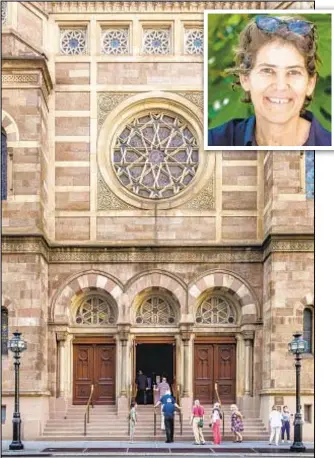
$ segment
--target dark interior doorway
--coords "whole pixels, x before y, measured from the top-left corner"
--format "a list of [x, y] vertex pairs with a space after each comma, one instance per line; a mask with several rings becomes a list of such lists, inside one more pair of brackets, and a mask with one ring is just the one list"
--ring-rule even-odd
[[[138, 343], [136, 347], [136, 374], [137, 376], [140, 369], [147, 377], [152, 377], [152, 386], [156, 381], [156, 376], [160, 376], [160, 381], [164, 375], [172, 388], [174, 376], [174, 344], [158, 343]], [[154, 394], [151, 389], [147, 391], [146, 404], [153, 404], [154, 400]], [[144, 403], [144, 399], [139, 397], [138, 397], [137, 401], [140, 405]]]

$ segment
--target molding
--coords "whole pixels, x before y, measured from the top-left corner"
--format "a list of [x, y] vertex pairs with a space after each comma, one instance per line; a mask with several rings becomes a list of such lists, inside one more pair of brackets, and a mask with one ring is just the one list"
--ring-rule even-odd
[[[260, 397], [261, 396], [271, 396], [280, 395], [295, 396], [296, 394], [295, 388], [288, 389], [286, 388], [272, 388], [270, 389], [264, 389], [259, 392]], [[299, 394], [306, 396], [313, 396], [314, 394], [314, 389], [312, 388], [307, 389], [305, 388], [301, 388], [301, 393]]]
[[[47, 396], [47, 397], [51, 396], [51, 392], [49, 391], [40, 391], [42, 392], [37, 391], [27, 390], [27, 391], [20, 389], [20, 397], [40, 397]], [[9, 397], [14, 397], [15, 393], [15, 391], [13, 390], [3, 390], [2, 393], [2, 397], [8, 396]]]
[[212, 264], [223, 263], [262, 263], [274, 252], [314, 252], [314, 242], [313, 235], [306, 236], [302, 235], [271, 236], [263, 244], [247, 246], [225, 245], [197, 246], [195, 251], [192, 246], [151, 246], [139, 247], [125, 246], [121, 247], [105, 246], [83, 246], [71, 245], [61, 246], [49, 243], [43, 236], [20, 236], [7, 234], [2, 236], [2, 255], [19, 254], [38, 254], [44, 257], [48, 263], [155, 263], [208, 263]]

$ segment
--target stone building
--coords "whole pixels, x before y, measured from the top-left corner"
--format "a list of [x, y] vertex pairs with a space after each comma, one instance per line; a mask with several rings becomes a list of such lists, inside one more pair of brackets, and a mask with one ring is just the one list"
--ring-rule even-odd
[[[312, 186], [313, 154], [301, 152], [207, 152], [203, 150], [203, 9], [267, 8], [266, 2], [131, 2], [2, 2], [2, 299], [2, 343], [18, 328], [29, 345], [21, 360], [21, 397], [22, 429], [25, 440], [40, 437], [48, 420], [64, 414], [68, 406], [86, 404], [93, 383], [95, 404], [115, 405], [119, 415], [127, 411], [138, 369], [167, 374], [187, 415], [194, 397], [209, 405], [215, 400], [215, 383], [224, 406], [236, 401], [245, 413], [266, 421], [273, 402], [295, 408], [295, 372], [293, 358], [286, 349], [294, 331], [302, 328], [311, 346], [302, 366], [302, 399], [305, 439], [313, 438], [313, 262], [314, 204]], [[6, 414], [3, 435], [10, 438], [14, 388], [12, 359], [2, 345], [2, 411]], [[313, 8], [313, 2], [273, 2], [270, 8]]]

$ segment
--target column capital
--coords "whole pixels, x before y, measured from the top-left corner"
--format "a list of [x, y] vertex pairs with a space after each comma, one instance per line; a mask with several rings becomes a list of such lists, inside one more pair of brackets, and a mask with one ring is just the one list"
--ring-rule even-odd
[[67, 338], [68, 334], [67, 331], [57, 331], [56, 334], [56, 339], [59, 343], [60, 342], [64, 343]]
[[129, 339], [130, 329], [130, 324], [126, 323], [122, 323], [117, 325], [120, 342], [121, 341], [123, 342], [128, 340]]
[[246, 331], [242, 331], [242, 336], [244, 340], [246, 343], [247, 345], [247, 341], [250, 342], [248, 341], [254, 340], [254, 338], [255, 332], [252, 330], [244, 330]]

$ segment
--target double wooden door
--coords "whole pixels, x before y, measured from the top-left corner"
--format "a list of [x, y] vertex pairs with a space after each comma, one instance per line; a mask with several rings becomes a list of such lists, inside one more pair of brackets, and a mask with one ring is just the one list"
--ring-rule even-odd
[[195, 344], [194, 359], [194, 395], [195, 399], [199, 399], [202, 404], [208, 403], [212, 403], [217, 400], [215, 393], [215, 383], [217, 383], [218, 392], [222, 403], [226, 404], [235, 402], [236, 384], [236, 346], [232, 343], [221, 344], [211, 343], [208, 344], [202, 343]]
[[74, 373], [73, 376], [73, 404], [87, 404], [91, 390], [91, 385], [94, 385], [94, 390], [93, 399], [95, 404], [106, 405], [115, 403], [116, 348], [115, 344], [95, 342], [97, 343], [74, 343], [73, 348]]

